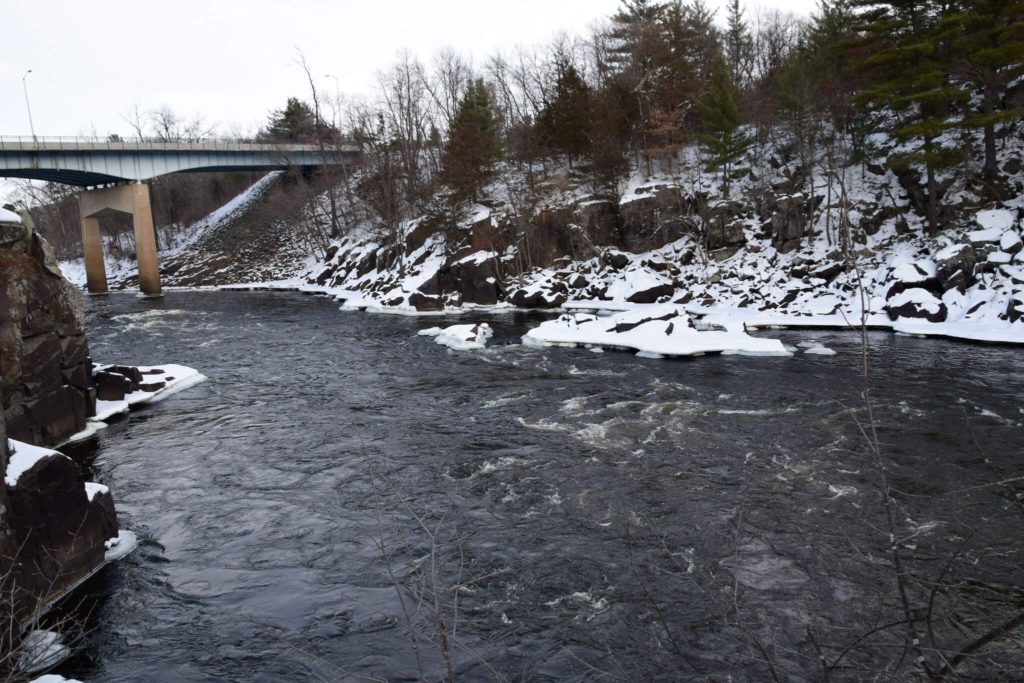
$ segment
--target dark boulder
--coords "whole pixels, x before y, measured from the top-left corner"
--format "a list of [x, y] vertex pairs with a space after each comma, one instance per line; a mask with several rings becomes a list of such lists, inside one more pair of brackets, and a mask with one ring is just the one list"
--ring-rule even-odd
[[906, 290], [895, 296], [888, 299], [885, 307], [891, 319], [895, 320], [902, 318], [923, 319], [933, 323], [945, 322], [948, 314], [946, 305], [927, 290], [918, 288]]
[[97, 398], [106, 401], [122, 401], [128, 393], [132, 393], [132, 381], [125, 375], [118, 373], [105, 370], [96, 372], [93, 375], [97, 390]]
[[409, 305], [413, 306], [418, 311], [424, 312], [429, 311], [439, 311], [443, 309], [443, 304], [439, 296], [431, 296], [425, 295], [419, 292], [413, 292], [408, 299]]
[[795, 250], [799, 247], [804, 236], [806, 219], [805, 215], [803, 197], [799, 195], [778, 198], [776, 209], [771, 216], [772, 245], [781, 253], [787, 253]]
[[30, 611], [47, 602], [90, 573], [104, 562], [105, 541], [117, 535], [117, 522], [112, 499], [109, 494], [96, 493], [91, 502], [87, 496], [83, 480], [75, 463], [63, 455], [57, 454], [42, 458], [20, 476], [15, 486], [8, 488], [10, 507], [10, 528], [17, 542], [20, 562], [15, 565], [20, 570], [16, 579], [18, 590], [17, 602], [23, 611]]
[[558, 308], [568, 299], [566, 292], [546, 291], [539, 289], [517, 289], [510, 295], [508, 299], [510, 303], [519, 308], [539, 309], [545, 309]]
[[968, 244], [960, 244], [945, 248], [937, 254], [935, 260], [937, 268], [937, 277], [943, 291], [947, 291], [955, 288], [962, 292], [974, 282], [976, 261], [974, 249]]
[[656, 303], [660, 298], [670, 296], [676, 291], [673, 285], [667, 283], [652, 286], [646, 289], [634, 292], [626, 300], [631, 303], [644, 304]]

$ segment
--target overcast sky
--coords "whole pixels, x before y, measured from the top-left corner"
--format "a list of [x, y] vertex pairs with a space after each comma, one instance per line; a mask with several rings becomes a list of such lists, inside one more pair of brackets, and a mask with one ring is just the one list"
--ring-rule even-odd
[[[361, 0], [357, 2], [322, 0], [251, 0], [244, 2], [181, 0], [162, 2], [112, 0], [3, 0], [3, 49], [0, 53], [0, 90], [4, 106], [0, 111], [0, 135], [26, 135], [30, 133], [21, 78], [30, 68], [27, 85], [37, 135], [129, 134], [124, 113], [136, 106], [145, 111], [165, 105], [184, 118], [202, 116], [208, 124], [253, 131], [291, 95], [308, 97], [309, 88], [295, 60], [297, 48], [304, 52], [320, 88], [334, 94], [336, 77], [342, 93], [364, 94], [371, 91], [376, 73], [390, 65], [401, 47], [426, 60], [439, 49], [450, 46], [479, 63], [495, 51], [548, 42], [558, 31], [578, 36], [615, 11], [620, 0]], [[776, 8], [805, 15], [811, 12], [817, 0], [759, 0], [744, 7]], [[721, 6], [725, 0], [709, 0], [709, 7]]]

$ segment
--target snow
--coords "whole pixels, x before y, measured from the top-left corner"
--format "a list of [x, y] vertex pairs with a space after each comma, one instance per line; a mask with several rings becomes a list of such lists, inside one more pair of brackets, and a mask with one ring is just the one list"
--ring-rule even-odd
[[86, 482], [84, 486], [88, 500], [91, 502], [98, 493], [107, 494], [109, 493], [109, 489], [107, 486], [93, 482]]
[[627, 301], [635, 294], [666, 285], [672, 285], [671, 281], [657, 274], [645, 269], [626, 271], [622, 276], [611, 283], [608, 288], [606, 296], [616, 301]]
[[1002, 251], [995, 251], [987, 255], [987, 262], [999, 265], [1009, 264], [1012, 260], [1012, 255]]
[[1004, 252], [1013, 253], [1020, 251], [1023, 245], [1022, 244], [1021, 237], [1016, 232], [1008, 231], [1003, 233], [1000, 239], [1000, 250]]
[[485, 348], [487, 340], [494, 334], [491, 328], [486, 322], [478, 324], [466, 324], [456, 325], [445, 328], [435, 327], [421, 330], [417, 333], [422, 336], [429, 336], [434, 337], [436, 343], [447, 346], [455, 350], [477, 350]]
[[[103, 412], [105, 417], [124, 411], [125, 407], [140, 404], [149, 404], [158, 402], [207, 380], [207, 377], [192, 368], [175, 364], [152, 366], [137, 366], [147, 381], [165, 381], [165, 386], [155, 392], [148, 392], [140, 390], [127, 395], [123, 401], [109, 402], [103, 402]], [[91, 419], [100, 420], [100, 406], [98, 401], [97, 410], [97, 416]], [[102, 370], [110, 366], [98, 365], [95, 370]], [[154, 371], [163, 371], [151, 374]]]
[[910, 288], [894, 296], [887, 301], [890, 307], [897, 308], [911, 302], [921, 309], [931, 313], [938, 313], [942, 302], [927, 290], [920, 288]]
[[58, 445], [58, 447], [72, 443], [83, 441], [92, 437], [100, 430], [105, 428], [109, 425], [95, 417], [88, 419], [85, 429], [72, 435]]
[[835, 351], [822, 345], [815, 344], [804, 349], [804, 354], [817, 355], [825, 355], [827, 356], [836, 355]]
[[31, 631], [22, 641], [18, 665], [19, 670], [29, 674], [51, 668], [70, 656], [71, 650], [63, 642], [62, 636], [57, 632], [39, 629]]
[[524, 335], [523, 344], [542, 346], [599, 346], [610, 348], [630, 349], [643, 353], [644, 357], [669, 356], [690, 356], [710, 353], [791, 356], [779, 340], [751, 337], [734, 325], [733, 329], [701, 331], [693, 327], [689, 316], [682, 307], [673, 305], [650, 306], [602, 317], [583, 313], [565, 314], [554, 320], [544, 322]]
[[972, 244], [980, 244], [1000, 241], [1004, 230], [997, 227], [993, 227], [968, 233], [968, 238]]
[[38, 677], [28, 683], [82, 683], [77, 679], [69, 679], [59, 675], [53, 674], [48, 674]]
[[134, 532], [124, 529], [119, 529], [118, 536], [107, 540], [105, 543], [106, 550], [104, 560], [104, 564], [121, 560], [137, 548], [138, 544], [138, 539]]
[[[1003, 209], [982, 211], [976, 214], [975, 221], [981, 228], [987, 230], [989, 229], [997, 231], [1000, 235], [1011, 227], [1016, 219], [1015, 212]], [[996, 240], [1000, 239], [997, 234]], [[984, 240], [987, 241], [996, 241], [994, 240]]]
[[9, 439], [8, 443], [13, 452], [8, 462], [5, 477], [6, 486], [15, 487], [21, 475], [45, 458], [54, 456], [61, 457], [68, 457], [56, 451]]
[[895, 268], [891, 274], [891, 278], [905, 283], [911, 284], [924, 282], [936, 276], [937, 269], [936, 265], [933, 261], [928, 260], [911, 263], [905, 263]]
[[1020, 344], [1024, 335], [1024, 325], [1014, 324], [1002, 320], [988, 321], [967, 321], [963, 320], [932, 323], [924, 320], [901, 318], [893, 324], [893, 330], [898, 333], [922, 336], [937, 336], [979, 342]]
[[0, 207], [0, 223], [8, 223], [21, 224], [22, 220], [18, 214], [4, 208]]
[[90, 420], [100, 421], [104, 421], [113, 416], [129, 412], [130, 406], [127, 401], [107, 401], [98, 399], [96, 402], [96, 415]]

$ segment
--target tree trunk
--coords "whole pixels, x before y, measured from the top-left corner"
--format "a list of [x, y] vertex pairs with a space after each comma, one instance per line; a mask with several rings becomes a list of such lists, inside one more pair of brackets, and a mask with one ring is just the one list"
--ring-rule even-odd
[[[998, 178], [998, 171], [996, 159], [995, 125], [990, 121], [984, 125], [984, 147], [985, 159], [983, 169], [983, 177], [986, 182], [991, 184]], [[982, 106], [982, 114], [987, 117], [994, 113], [995, 103], [995, 89], [987, 85], [984, 90]]]
[[930, 158], [926, 162], [927, 190], [927, 228], [929, 236], [934, 236], [938, 234], [938, 191], [934, 167], [930, 159], [933, 147], [933, 143], [930, 138], [925, 141], [926, 156]]

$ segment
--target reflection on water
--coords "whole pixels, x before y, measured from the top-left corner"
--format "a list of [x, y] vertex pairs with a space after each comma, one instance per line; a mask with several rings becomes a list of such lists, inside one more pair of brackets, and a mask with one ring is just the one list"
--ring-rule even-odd
[[[712, 679], [821, 678], [818, 647], [831, 662], [850, 644], [834, 675], [855, 679], [900, 663], [905, 629], [884, 629], [858, 646], [857, 638], [887, 619], [898, 618], [877, 478], [856, 421], [864, 421], [855, 334], [773, 331], [790, 346], [814, 338], [839, 354], [785, 358], [719, 357], [653, 362], [622, 353], [521, 347], [513, 342], [539, 318], [512, 314], [488, 320], [497, 334], [485, 352], [452, 352], [414, 333], [438, 321], [340, 312], [329, 300], [282, 293], [173, 293], [156, 302], [118, 295], [89, 301], [89, 327], [94, 359], [143, 364], [178, 362], [201, 370], [210, 381], [114, 424], [75, 453], [115, 495], [122, 522], [145, 539], [135, 555], [90, 583], [88, 647], [60, 672], [94, 681], [439, 679], [451, 669], [465, 679]], [[1019, 350], [872, 335], [876, 407], [914, 606], [926, 603], [937, 576], [934, 629], [941, 644], [960, 641], [1017, 605], [1021, 580], [1019, 484], [989, 485], [1023, 475], [1020, 396], [1024, 386]], [[981, 668], [1024, 663], [1018, 646], [1001, 642], [988, 647]], [[947, 615], [957, 616], [962, 633], [951, 633]]]

